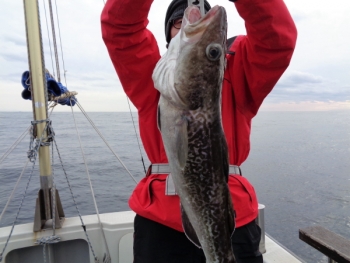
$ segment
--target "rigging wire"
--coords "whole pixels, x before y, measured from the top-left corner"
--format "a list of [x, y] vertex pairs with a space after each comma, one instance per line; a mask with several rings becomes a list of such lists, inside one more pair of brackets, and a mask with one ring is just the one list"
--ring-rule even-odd
[[[113, 150], [106, 140], [94, 124], [80, 104], [80, 103], [76, 102], [78, 106], [90, 123], [106, 144], [108, 148], [109, 148], [119, 161], [130, 176], [135, 182], [137, 185], [137, 180], [135, 179], [127, 168], [116, 153]], [[55, 46], [55, 52], [56, 64], [59, 64], [58, 58], [57, 46], [56, 41], [54, 27], [51, 0], [49, 0], [50, 9], [50, 13], [52, 29], [54, 48]], [[143, 164], [144, 170], [146, 173], [146, 170], [142, 154], [139, 140], [137, 135], [136, 128], [132, 114], [128, 97], [127, 99], [131, 116], [135, 132], [135, 134], [139, 148], [142, 162]], [[46, 6], [44, 1], [45, 16], [47, 24], [47, 29], [49, 38], [50, 48], [51, 60], [52, 58], [52, 53], [50, 37], [48, 26], [46, 11]], [[61, 35], [60, 32], [59, 22], [58, 23], [59, 33], [61, 46], [62, 58], [63, 66], [65, 71], [63, 52], [62, 47]], [[1, 157], [0, 162], [1, 163], [7, 156], [7, 155], [11, 153], [13, 149], [10, 152], [6, 153]], [[57, 21], [59, 21], [58, 15], [58, 13], [57, 4], [55, 0], [56, 11]], [[19, 142], [25, 137], [23, 135], [23, 138], [13, 147], [16, 147]], [[53, 71], [54, 72], [55, 72], [53, 64], [52, 63]], [[57, 67], [58, 71], [59, 69], [59, 65]], [[58, 79], [59, 77], [59, 71], [58, 73]], [[27, 131], [28, 133], [29, 129], [28, 127]], [[49, 115], [51, 115], [52, 111], [51, 112]], [[66, 81], [66, 76], [65, 79]]]
[[13, 195], [17, 188], [20, 181], [29, 162], [29, 159], [27, 159], [27, 161], [25, 165], [22, 170], [21, 174], [20, 174], [19, 178], [18, 178], [13, 190], [12, 191], [8, 200], [0, 216], [0, 223], [1, 221], [3, 216], [6, 211], [9, 204], [12, 199]]
[[76, 104], [95, 130], [101, 138], [105, 143], [106, 145], [111, 151], [118, 160], [120, 163], [128, 173], [131, 178], [133, 179], [136, 184], [138, 183], [136, 179], [133, 176], [119, 157], [114, 151], [102, 134], [98, 129], [91, 119], [90, 118], [86, 112], [78, 101], [76, 101]]
[[[21, 173], [16, 183], [14, 188], [11, 193], [9, 198], [1, 214], [0, 215], [0, 222], [1, 222], [3, 215], [6, 211], [9, 204], [12, 199], [13, 195], [17, 188], [18, 184], [20, 181], [29, 162], [29, 158], [23, 168]], [[28, 132], [30, 128], [30, 125], [20, 136], [15, 143], [19, 140], [19, 141], [15, 146], [14, 144], [12, 149], [6, 156], [10, 154], [14, 148], [18, 145], [18, 143], [22, 141], [25, 136]], [[53, 111], [51, 111], [50, 116], [52, 112]], [[23, 137], [23, 138], [20, 137], [24, 136]], [[21, 139], [21, 140], [18, 139], [22, 138]], [[0, 162], [1, 163], [2, 159]]]
[[66, 76], [67, 69], [66, 71], [65, 65], [63, 51], [63, 47], [62, 43], [60, 27], [58, 13], [57, 3], [56, 0], [55, 0], [56, 16], [58, 31], [59, 38], [60, 42], [61, 56], [62, 63], [63, 69], [63, 73], [65, 81], [65, 84], [67, 88], [68, 88]]
[[[60, 81], [59, 63], [58, 58], [57, 45], [56, 40], [54, 26], [53, 16], [51, 0], [49, 0], [50, 13], [52, 30], [53, 40], [54, 45], [55, 49], [55, 55], [58, 73], [57, 72], [58, 78], [59, 83]], [[61, 54], [63, 66], [65, 82], [67, 88], [66, 71], [64, 61], [64, 56], [63, 54], [61, 33], [60, 28], [59, 21], [57, 4], [56, 0], [55, 1], [55, 5], [57, 22], [59, 38], [60, 40]], [[136, 184], [137, 182], [135, 178], [134, 178], [130, 172], [126, 167], [121, 160], [112, 149], [108, 144], [101, 134], [94, 125], [91, 120], [90, 121], [87, 116], [87, 118], [97, 132], [101, 137], [112, 152], [117, 158], [124, 168], [129, 174], [135, 182]], [[146, 169], [144, 160], [142, 154], [141, 148], [136, 129], [130, 106], [129, 99], [127, 98], [130, 113], [134, 128], [135, 134], [137, 141], [140, 153], [141, 159], [143, 165], [144, 171], [146, 174]], [[83, 111], [81, 105], [78, 103], [76, 103], [80, 105], [80, 109]], [[105, 1], [103, 0], [103, 1], [105, 5]]]
[[84, 163], [85, 167], [89, 182], [91, 192], [94, 204], [100, 227], [104, 241], [107, 252], [107, 258], [109, 258], [109, 254], [110, 255], [108, 246], [107, 241], [105, 236], [100, 218], [99, 211], [97, 205], [95, 196], [88, 167], [87, 164], [87, 160], [86, 160], [84, 151], [81, 140], [80, 135], [77, 124], [72, 104], [71, 105], [71, 109], [74, 120], [76, 130], [78, 139], [79, 141], [81, 151], [84, 161]]
[[0, 159], [0, 165], [6, 158], [17, 146], [24, 138], [28, 133], [30, 129], [31, 125], [17, 138], [17, 139], [7, 150]]
[[131, 117], [135, 133], [135, 137], [136, 137], [140, 153], [141, 157], [141, 159], [143, 166], [145, 174], [146, 174], [146, 169], [142, 153], [140, 144], [137, 133], [136, 128], [133, 117], [131, 110], [129, 99], [127, 96], [127, 100], [128, 104]]
[[[52, 185], [51, 189], [52, 205], [52, 226], [53, 232], [52, 236], [55, 236], [56, 226], [55, 227], [56, 221], [56, 189], [54, 173], [54, 148], [52, 142], [51, 144], [51, 159]], [[52, 137], [53, 140], [54, 138], [54, 133], [53, 129], [51, 125], [49, 125], [48, 129], [50, 129], [50, 133]], [[52, 108], [50, 113], [48, 119], [50, 118], [54, 108]], [[45, 257], [45, 242], [43, 250], [44, 252], [44, 259]]]
[[[68, 185], [75, 207], [78, 213], [79, 218], [82, 226], [88, 243], [92, 253], [96, 263], [97, 261], [98, 263], [98, 259], [96, 255], [91, 242], [88, 234], [86, 230], [86, 227], [83, 220], [74, 195], [73, 192], [70, 182], [68, 178], [68, 175], [63, 164], [63, 162], [57, 144], [55, 137], [54, 135], [52, 138], [53, 141], [52, 146], [52, 167], [53, 187], [51, 188], [53, 207], [53, 236], [51, 237], [55, 237], [55, 222], [56, 212], [55, 214], [56, 208], [56, 186], [54, 182], [54, 157], [53, 159], [54, 153], [54, 144], [56, 149], [58, 157]], [[50, 116], [48, 117], [50, 117], [54, 109], [55, 105], [51, 108]], [[49, 127], [51, 130], [51, 134], [55, 134], [54, 133], [51, 126]], [[52, 100], [51, 104], [56, 104]], [[109, 261], [105, 261], [103, 263], [107, 262]], [[45, 247], [44, 250], [45, 252]]]
[[80, 221], [90, 248], [96, 262], [97, 257], [93, 248], [88, 234], [86, 230], [86, 227], [83, 221], [82, 216], [77, 204], [70, 182], [68, 178], [68, 175], [63, 164], [63, 162], [59, 151], [55, 137], [53, 137], [53, 141], [55, 145], [55, 146], [61, 166], [65, 176], [72, 198], [73, 201], [79, 217]]
[[[130, 114], [133, 124], [135, 133], [135, 136], [137, 140], [138, 147], [140, 152], [141, 160], [143, 167], [145, 175], [146, 173], [146, 169], [145, 164], [142, 153], [140, 144], [138, 136], [136, 129], [136, 128], [132, 114], [131, 108], [128, 96], [126, 95], [127, 100]], [[104, 0], [103, 1], [105, 6], [105, 4], [106, 4]], [[134, 180], [136, 183], [135, 179]], [[119, 161], [119, 158], [118, 159]]]
[[47, 14], [45, 2], [45, 0], [43, 0], [44, 11], [46, 23], [47, 32], [48, 36], [49, 44], [50, 51], [51, 63], [54, 77], [55, 75], [56, 77], [55, 70], [53, 63], [52, 50], [51, 45], [51, 41], [49, 29], [48, 25]]
[[[16, 222], [20, 211], [29, 186], [30, 181], [32, 177], [35, 164], [38, 152], [37, 152], [42, 142], [44, 133], [42, 135], [38, 143], [39, 147], [37, 147], [33, 154], [33, 164], [31, 172], [19, 207], [8, 238], [2, 252], [0, 254], [0, 261], [2, 260], [2, 256], [5, 250], [10, 239]], [[89, 178], [91, 191], [93, 196], [95, 207], [104, 239], [107, 251], [107, 258], [105, 254], [104, 262], [110, 262], [109, 252], [106, 239], [102, 227], [102, 223], [101, 223], [93, 189], [84, 154], [83, 155], [87, 171], [87, 174]], [[60, 82], [60, 76], [58, 56], [56, 40], [54, 26], [53, 18], [51, 1], [49, 0], [52, 30], [53, 40], [54, 45], [55, 49], [55, 53], [57, 73], [58, 82]], [[0, 221], [16, 189], [18, 184], [22, 177], [26, 167], [30, 160], [29, 158], [20, 176], [4, 209], [0, 216]], [[54, 205], [53, 218], [53, 233], [55, 234], [55, 199], [55, 185], [53, 185], [53, 192], [52, 196]], [[53, 63], [50, 37], [49, 36], [50, 49], [53, 71], [55, 73]], [[5, 159], [12, 150], [7, 154], [5, 153], [2, 159]], [[44, 4], [46, 21], [47, 21], [46, 10], [45, 2]], [[62, 55], [63, 65], [64, 63], [62, 45], [61, 46]], [[52, 164], [54, 160], [53, 152], [52, 153]], [[48, 25], [47, 26], [48, 35], [50, 36], [49, 32]], [[44, 129], [45, 130], [48, 126], [48, 121]], [[48, 117], [52, 114], [53, 108], [52, 109]], [[80, 144], [81, 144], [79, 132], [78, 133]], [[45, 244], [48, 242], [44, 242], [44, 252], [45, 250]], [[47, 98], [46, 93], [46, 88], [45, 91], [45, 98]], [[56, 12], [57, 10], [57, 3], [56, 5]], [[46, 106], [48, 103], [46, 99]], [[17, 144], [25, 137], [23, 137]], [[135, 182], [137, 181], [133, 178]]]
[[[34, 149], [32, 163], [32, 168], [29, 176], [27, 182], [21, 201], [17, 211], [17, 213], [12, 225], [11, 228], [10, 232], [3, 249], [1, 253], [0, 254], [0, 262], [2, 261], [3, 257], [3, 255], [11, 238], [14, 228], [15, 225], [18, 219], [19, 214], [23, 205], [24, 200], [26, 196], [28, 188], [33, 174], [36, 161], [38, 155], [38, 151], [39, 147], [35, 147]], [[46, 124], [44, 128], [41, 136], [40, 139], [37, 139], [37, 142], [39, 146], [42, 144], [44, 134], [46, 134], [44, 132], [47, 128], [48, 122], [46, 122]]]
[[[57, 4], [56, 0], [55, 0], [56, 16], [57, 20], [58, 32], [60, 41], [61, 53], [62, 61], [63, 65], [64, 75], [66, 87], [67, 87], [66, 72], [67, 72], [65, 67], [64, 60], [64, 56], [63, 54], [61, 34], [59, 22], [58, 11]], [[97, 129], [92, 122], [91, 119], [89, 120], [86, 113], [86, 115], [85, 115], [91, 124], [104, 141], [109, 148], [116, 157], [135, 182], [136, 184], [137, 182], [135, 178], [134, 178], [130, 172], [126, 167], [121, 160], [112, 149], [108, 144], [108, 142], [104, 139], [102, 135]], [[141, 159], [143, 166], [145, 174], [146, 173], [146, 169], [144, 160], [142, 155], [140, 143], [138, 138], [136, 129], [131, 110], [129, 101], [128, 99], [129, 108], [134, 128], [135, 134], [137, 141], [140, 153]], [[54, 40], [55, 47], [57, 46], [56, 41], [56, 37]], [[50, 3], [50, 7], [51, 8], [51, 0], [49, 0]], [[57, 61], [57, 53], [56, 54], [55, 52], [56, 59]], [[105, 1], [103, 0], [104, 4], [105, 6]], [[82, 107], [80, 107], [83, 113]], [[50, 10], [52, 15], [52, 11], [51, 9]], [[77, 104], [81, 106], [78, 102]], [[52, 20], [52, 24], [53, 26], [53, 22]], [[54, 36], [54, 32], [53, 30], [53, 34]], [[57, 48], [56, 50], [55, 48], [56, 52], [57, 52]]]
[[54, 20], [52, 8], [51, 0], [49, 0], [49, 8], [51, 21], [51, 25], [53, 41], [54, 48], [55, 54], [56, 67], [57, 73], [57, 78], [58, 82], [61, 82], [60, 78], [60, 74], [59, 61], [58, 56], [57, 45], [55, 31]]

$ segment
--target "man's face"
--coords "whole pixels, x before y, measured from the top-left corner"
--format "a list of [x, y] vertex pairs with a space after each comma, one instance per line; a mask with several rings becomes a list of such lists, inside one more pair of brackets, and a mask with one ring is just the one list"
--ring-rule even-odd
[[175, 20], [174, 20], [170, 31], [170, 35], [171, 39], [175, 37], [180, 30], [182, 22], [182, 18], [180, 18]]

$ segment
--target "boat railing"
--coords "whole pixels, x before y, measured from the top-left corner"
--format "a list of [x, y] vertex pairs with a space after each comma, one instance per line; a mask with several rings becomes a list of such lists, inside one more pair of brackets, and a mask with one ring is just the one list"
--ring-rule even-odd
[[350, 263], [350, 241], [339, 235], [321, 226], [317, 225], [302, 229], [299, 229], [299, 238], [322, 253], [328, 257], [328, 263]]

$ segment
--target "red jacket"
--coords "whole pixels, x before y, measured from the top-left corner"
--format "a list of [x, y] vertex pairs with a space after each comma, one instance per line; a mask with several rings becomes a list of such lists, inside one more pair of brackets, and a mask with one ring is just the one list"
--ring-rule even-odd
[[[289, 64], [295, 45], [297, 32], [293, 21], [285, 5], [283, 0], [236, 0], [235, 5], [238, 13], [245, 21], [247, 36], [239, 36], [234, 42], [230, 50], [235, 52], [231, 55], [227, 55], [227, 62], [222, 91], [222, 122], [228, 145], [230, 164], [241, 165], [248, 156], [250, 148], [250, 138], [251, 120], [256, 114], [264, 99], [272, 89]], [[153, 69], [160, 58], [158, 46], [153, 34], [146, 28], [148, 21], [147, 17], [153, 0], [109, 0], [106, 4], [101, 16], [102, 26], [102, 35], [112, 61], [125, 92], [138, 110], [140, 134], [146, 152], [151, 163], [168, 163], [160, 132], [157, 127], [157, 109], [159, 93], [154, 87], [152, 76]], [[165, 196], [165, 175], [149, 175], [142, 179], [135, 189], [129, 201], [130, 207], [138, 214], [178, 230], [182, 231], [178, 196]], [[254, 189], [245, 177], [231, 175], [228, 182], [236, 212], [236, 226], [239, 227], [255, 219], [258, 212], [258, 204]]]

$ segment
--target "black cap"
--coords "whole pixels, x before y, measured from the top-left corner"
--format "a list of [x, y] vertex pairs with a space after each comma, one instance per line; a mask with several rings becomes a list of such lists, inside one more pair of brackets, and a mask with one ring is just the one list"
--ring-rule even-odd
[[[167, 43], [169, 43], [171, 39], [170, 34], [171, 27], [173, 21], [183, 17], [185, 9], [187, 8], [188, 4], [188, 0], [172, 0], [167, 10], [165, 18], [165, 34]], [[204, 6], [205, 12], [208, 12], [211, 8], [210, 4], [205, 0], [204, 2]]]

